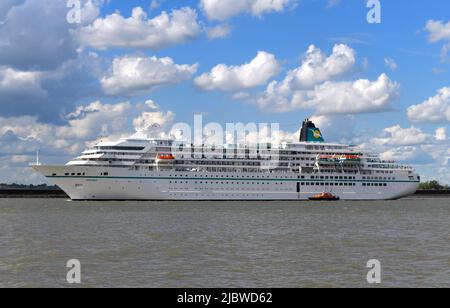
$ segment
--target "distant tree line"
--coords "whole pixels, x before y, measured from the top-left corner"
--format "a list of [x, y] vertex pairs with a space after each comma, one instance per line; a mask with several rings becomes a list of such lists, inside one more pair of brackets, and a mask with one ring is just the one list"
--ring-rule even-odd
[[57, 189], [59, 188], [55, 185], [51, 186], [46, 184], [34, 185], [15, 184], [17, 183], [10, 184], [6, 184], [2, 183], [0, 185], [0, 189], [25, 189], [44, 190], [50, 190]]
[[437, 181], [429, 181], [427, 182], [421, 183], [419, 187], [420, 190], [450, 190], [450, 186], [448, 185], [442, 185]]

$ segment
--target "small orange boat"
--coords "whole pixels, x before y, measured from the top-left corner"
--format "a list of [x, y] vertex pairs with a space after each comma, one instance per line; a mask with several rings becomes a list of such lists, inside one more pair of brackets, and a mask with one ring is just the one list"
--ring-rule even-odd
[[330, 193], [323, 192], [308, 199], [311, 201], [339, 201], [340, 199], [339, 197], [335, 196]]

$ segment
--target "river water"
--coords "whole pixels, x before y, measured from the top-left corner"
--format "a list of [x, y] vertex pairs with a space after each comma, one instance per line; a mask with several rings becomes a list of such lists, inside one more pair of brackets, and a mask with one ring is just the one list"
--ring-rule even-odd
[[450, 287], [450, 198], [410, 198], [398, 201], [317, 203], [299, 202], [71, 202], [59, 199], [0, 199], [0, 287], [68, 287], [66, 262], [71, 258], [81, 262], [81, 287], [370, 287], [366, 280], [368, 259], [378, 259], [381, 264], [381, 287]]

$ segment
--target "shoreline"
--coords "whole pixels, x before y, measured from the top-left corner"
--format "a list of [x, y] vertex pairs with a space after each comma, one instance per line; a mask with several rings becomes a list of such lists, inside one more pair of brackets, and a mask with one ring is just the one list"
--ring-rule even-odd
[[[50, 199], [63, 198], [68, 199], [69, 197], [64, 191], [57, 189], [41, 189], [43, 190], [35, 189], [0, 189], [0, 199], [4, 199], [9, 198], [13, 199], [40, 198], [44, 199], [45, 198]], [[444, 190], [440, 191], [432, 190], [420, 190], [410, 197], [446, 197], [450, 198], [450, 190]]]
[[19, 199], [32, 198], [45, 198], [49, 199], [58, 198], [69, 198], [67, 194], [63, 191], [59, 189], [41, 189], [43, 190], [37, 189], [0, 189], [0, 199], [10, 198], [14, 199], [15, 198]]

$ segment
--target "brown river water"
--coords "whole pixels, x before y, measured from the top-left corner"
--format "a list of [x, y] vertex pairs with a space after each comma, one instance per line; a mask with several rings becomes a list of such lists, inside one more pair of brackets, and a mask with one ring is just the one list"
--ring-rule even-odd
[[450, 287], [450, 198], [409, 198], [397, 201], [317, 203], [303, 202], [72, 202], [62, 199], [0, 199], [0, 287], [69, 287], [66, 278], [67, 271], [66, 264], [69, 259], [78, 259], [81, 264], [81, 287], [371, 287], [366, 280], [368, 259], [378, 259], [381, 264], [381, 287]]

